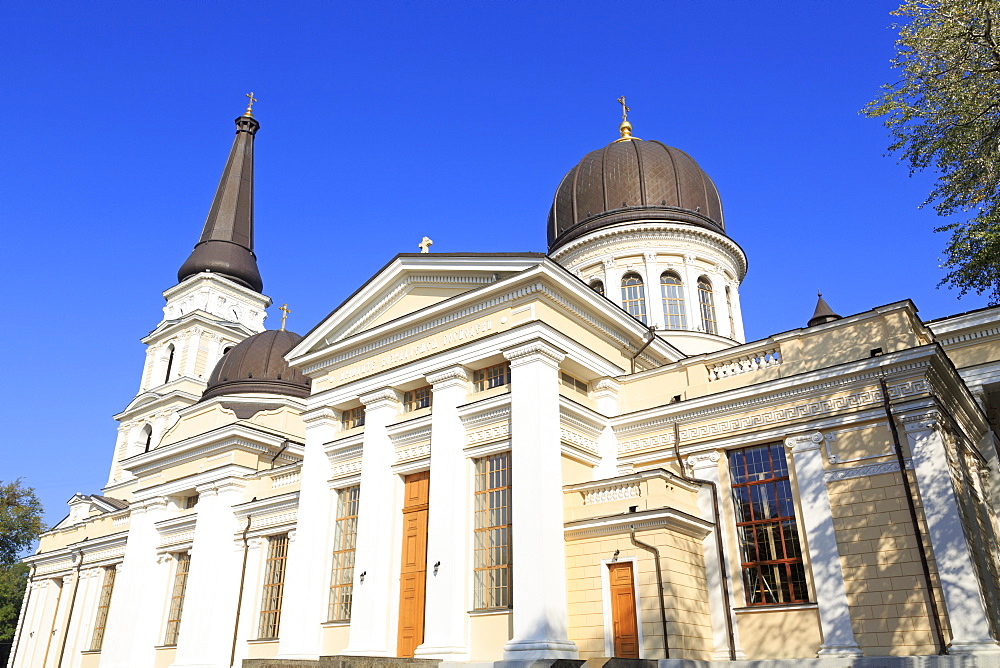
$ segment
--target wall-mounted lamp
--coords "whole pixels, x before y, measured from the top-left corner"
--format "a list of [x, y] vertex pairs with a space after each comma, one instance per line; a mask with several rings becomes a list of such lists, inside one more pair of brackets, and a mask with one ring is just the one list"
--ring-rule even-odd
[[361, 584], [363, 584], [366, 575], [366, 571], [364, 571], [360, 573], [359, 579]]
[[612, 558], [611, 563], [616, 563], [619, 555], [620, 553], [620, 549], [616, 549], [614, 553]]
[[442, 562], [438, 561], [433, 565], [433, 574], [436, 576], [438, 573], [441, 563]]

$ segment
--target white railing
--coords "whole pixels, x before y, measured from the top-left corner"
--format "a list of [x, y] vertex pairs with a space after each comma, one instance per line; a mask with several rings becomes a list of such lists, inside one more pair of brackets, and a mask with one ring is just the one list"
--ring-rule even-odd
[[717, 362], [707, 364], [709, 380], [713, 381], [759, 370], [781, 364], [780, 348], [776, 346]]

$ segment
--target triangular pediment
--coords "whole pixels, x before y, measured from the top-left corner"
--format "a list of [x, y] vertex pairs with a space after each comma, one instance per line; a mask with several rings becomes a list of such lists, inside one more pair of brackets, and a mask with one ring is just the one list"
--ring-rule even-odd
[[295, 350], [302, 352], [316, 350], [460, 295], [483, 288], [536, 265], [544, 259], [544, 255], [535, 253], [507, 254], [403, 254], [396, 257], [339, 306], [308, 334]]

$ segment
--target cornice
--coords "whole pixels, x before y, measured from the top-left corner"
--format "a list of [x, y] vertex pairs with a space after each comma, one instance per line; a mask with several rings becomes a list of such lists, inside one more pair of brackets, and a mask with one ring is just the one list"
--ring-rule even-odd
[[628, 532], [633, 529], [638, 532], [654, 529], [669, 529], [696, 539], [703, 539], [712, 533], [714, 523], [672, 508], [664, 508], [650, 511], [613, 515], [590, 519], [567, 522], [564, 528], [565, 539], [573, 539]]
[[248, 516], [252, 517], [277, 514], [297, 510], [299, 502], [299, 491], [287, 493], [232, 506], [235, 518], [243, 524]]
[[511, 412], [510, 405], [511, 396], [509, 392], [495, 395], [486, 399], [463, 405], [458, 407], [458, 413], [464, 428], [470, 428], [502, 420], [509, 420]]

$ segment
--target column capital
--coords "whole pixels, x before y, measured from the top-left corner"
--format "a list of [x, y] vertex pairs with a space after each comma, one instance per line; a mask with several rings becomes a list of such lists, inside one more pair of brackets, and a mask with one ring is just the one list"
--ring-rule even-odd
[[367, 411], [376, 410], [386, 408], [397, 408], [400, 401], [399, 393], [392, 388], [386, 387], [358, 397]]
[[784, 441], [785, 446], [791, 451], [793, 455], [814, 450], [819, 450], [824, 440], [822, 433], [817, 432], [807, 434], [803, 434], [787, 437]]
[[226, 478], [224, 479], [215, 481], [196, 486], [196, 491], [200, 497], [203, 496], [207, 497], [232, 492], [237, 492], [245, 490], [246, 486], [246, 482], [235, 478]]
[[610, 378], [604, 378], [593, 384], [593, 394], [595, 399], [612, 398], [617, 398], [621, 388], [621, 384]]
[[700, 453], [689, 456], [686, 460], [687, 467], [693, 471], [698, 471], [708, 469], [717, 469], [719, 460], [721, 459], [719, 452], [715, 451]]
[[645, 262], [651, 264], [655, 264], [657, 261], [657, 254], [654, 252], [644, 252], [644, 258]]
[[502, 351], [505, 358], [510, 361], [512, 367], [535, 362], [543, 362], [557, 369], [559, 364], [565, 357], [565, 353], [541, 340], [535, 340], [511, 349]]
[[466, 387], [470, 379], [470, 375], [467, 369], [461, 365], [454, 365], [430, 373], [426, 375], [427, 382], [432, 385], [434, 390], [445, 389], [456, 386]]
[[331, 425], [339, 424], [340, 420], [338, 412], [331, 408], [325, 406], [306, 411], [302, 415], [302, 421], [309, 427], [323, 426], [324, 423], [328, 423]]
[[901, 420], [904, 431], [909, 434], [918, 432], [931, 431], [938, 429], [940, 425], [939, 418], [940, 417], [937, 411], [926, 411], [916, 414], [904, 415]]

